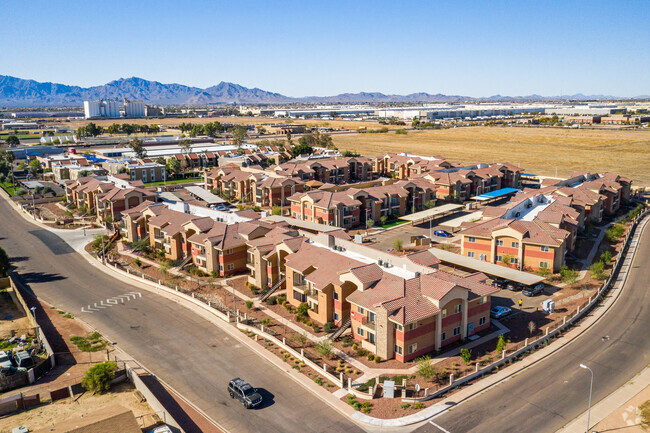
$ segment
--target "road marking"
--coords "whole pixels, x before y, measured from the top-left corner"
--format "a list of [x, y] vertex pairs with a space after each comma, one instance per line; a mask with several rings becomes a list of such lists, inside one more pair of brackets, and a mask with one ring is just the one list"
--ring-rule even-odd
[[437, 424], [435, 423], [432, 420], [428, 422], [440, 430], [444, 433], [450, 433], [449, 431], [443, 428]]
[[100, 310], [120, 304], [143, 297], [142, 296], [141, 292], [130, 292], [125, 294], [119, 295], [103, 300], [94, 303], [81, 308], [81, 313], [87, 313], [91, 314]]

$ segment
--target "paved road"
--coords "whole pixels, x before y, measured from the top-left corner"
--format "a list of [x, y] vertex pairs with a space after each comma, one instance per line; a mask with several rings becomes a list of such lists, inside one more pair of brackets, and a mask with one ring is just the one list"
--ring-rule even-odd
[[458, 407], [433, 420], [442, 429], [427, 423], [418, 432], [440, 432], [445, 430], [451, 433], [468, 432], [552, 432], [566, 424], [586, 410], [590, 378], [589, 371], [579, 368], [579, 363], [584, 363], [594, 371], [593, 403], [598, 402], [617, 389], [643, 369], [650, 363], [650, 290], [650, 226], [643, 233], [623, 292], [618, 300], [605, 316], [575, 341], [549, 358], [495, 387], [465, 402]]
[[[358, 427], [293, 381], [283, 372], [206, 320], [176, 303], [113, 278], [96, 269], [56, 235], [26, 221], [16, 213], [4, 199], [0, 199], [0, 244], [14, 260], [13, 264], [23, 280], [36, 295], [60, 309], [71, 312], [103, 332], [123, 349], [190, 400], [228, 430], [235, 432], [344, 432], [361, 431]], [[228, 379], [237, 376], [244, 377], [261, 389], [266, 401], [262, 408], [248, 411], [229, 397], [225, 391]], [[141, 292], [143, 297], [89, 314], [81, 312], [81, 307], [132, 291]]]

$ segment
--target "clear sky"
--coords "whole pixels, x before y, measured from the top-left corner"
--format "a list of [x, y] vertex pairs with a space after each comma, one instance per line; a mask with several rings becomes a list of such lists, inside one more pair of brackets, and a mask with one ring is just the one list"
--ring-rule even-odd
[[402, 94], [420, 91], [471, 96], [585, 93], [624, 96], [650, 95], [650, 1], [553, 1], [373, 1], [207, 1], [189, 0], [27, 1], [1, 0], [0, 5], [0, 74], [81, 86], [100, 85], [118, 78], [135, 76], [162, 82], [208, 87], [224, 80], [291, 96], [330, 95], [346, 92], [373, 91]]

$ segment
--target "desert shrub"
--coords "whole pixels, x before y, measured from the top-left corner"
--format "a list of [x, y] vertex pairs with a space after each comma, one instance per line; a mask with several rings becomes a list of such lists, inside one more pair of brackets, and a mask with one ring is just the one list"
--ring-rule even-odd
[[466, 365], [469, 365], [471, 361], [471, 350], [469, 350], [464, 348], [460, 350], [461, 359], [462, 358]]
[[375, 356], [374, 358], [374, 362], [376, 363], [380, 363], [381, 361], [381, 357], [379, 356]]
[[331, 340], [327, 339], [323, 339], [323, 340], [318, 341], [315, 346], [315, 350], [320, 354], [325, 357], [329, 358], [332, 356], [333, 350], [333, 346]]
[[133, 263], [138, 267], [141, 267], [142, 265], [142, 263], [140, 259], [138, 258], [136, 258]]
[[324, 326], [324, 330], [326, 333], [330, 333], [334, 328], [334, 323], [330, 322], [327, 322]]
[[261, 321], [262, 325], [267, 326], [270, 324], [270, 318], [265, 318]]
[[419, 376], [425, 379], [429, 380], [436, 375], [436, 370], [433, 362], [430, 356], [427, 355], [417, 359], [417, 364], [416, 371]]
[[375, 357], [375, 355], [371, 353], [370, 352], [367, 356], [368, 361], [373, 361]]
[[297, 308], [297, 314], [301, 316], [307, 316], [307, 314], [309, 310], [309, 305], [306, 303], [301, 303]]
[[591, 272], [593, 277], [599, 280], [604, 280], [606, 277], [604, 270], [605, 265], [603, 261], [598, 261], [591, 264], [590, 268], [589, 268]]
[[506, 347], [506, 342], [503, 336], [504, 335], [499, 335], [498, 342], [497, 340], [496, 350], [499, 355]]
[[81, 383], [84, 389], [91, 391], [95, 394], [98, 393], [102, 393], [110, 389], [110, 382], [114, 377], [118, 367], [116, 362], [112, 361], [106, 361], [90, 368], [84, 375]]
[[252, 300], [248, 300], [246, 301], [245, 302], [246, 308], [250, 310], [253, 306], [254, 304]]

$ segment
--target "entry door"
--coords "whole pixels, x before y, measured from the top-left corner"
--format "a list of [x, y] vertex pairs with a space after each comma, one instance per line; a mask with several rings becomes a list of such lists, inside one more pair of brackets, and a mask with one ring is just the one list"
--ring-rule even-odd
[[474, 329], [474, 323], [473, 321], [468, 323], [467, 332], [467, 334], [468, 336], [472, 334]]

